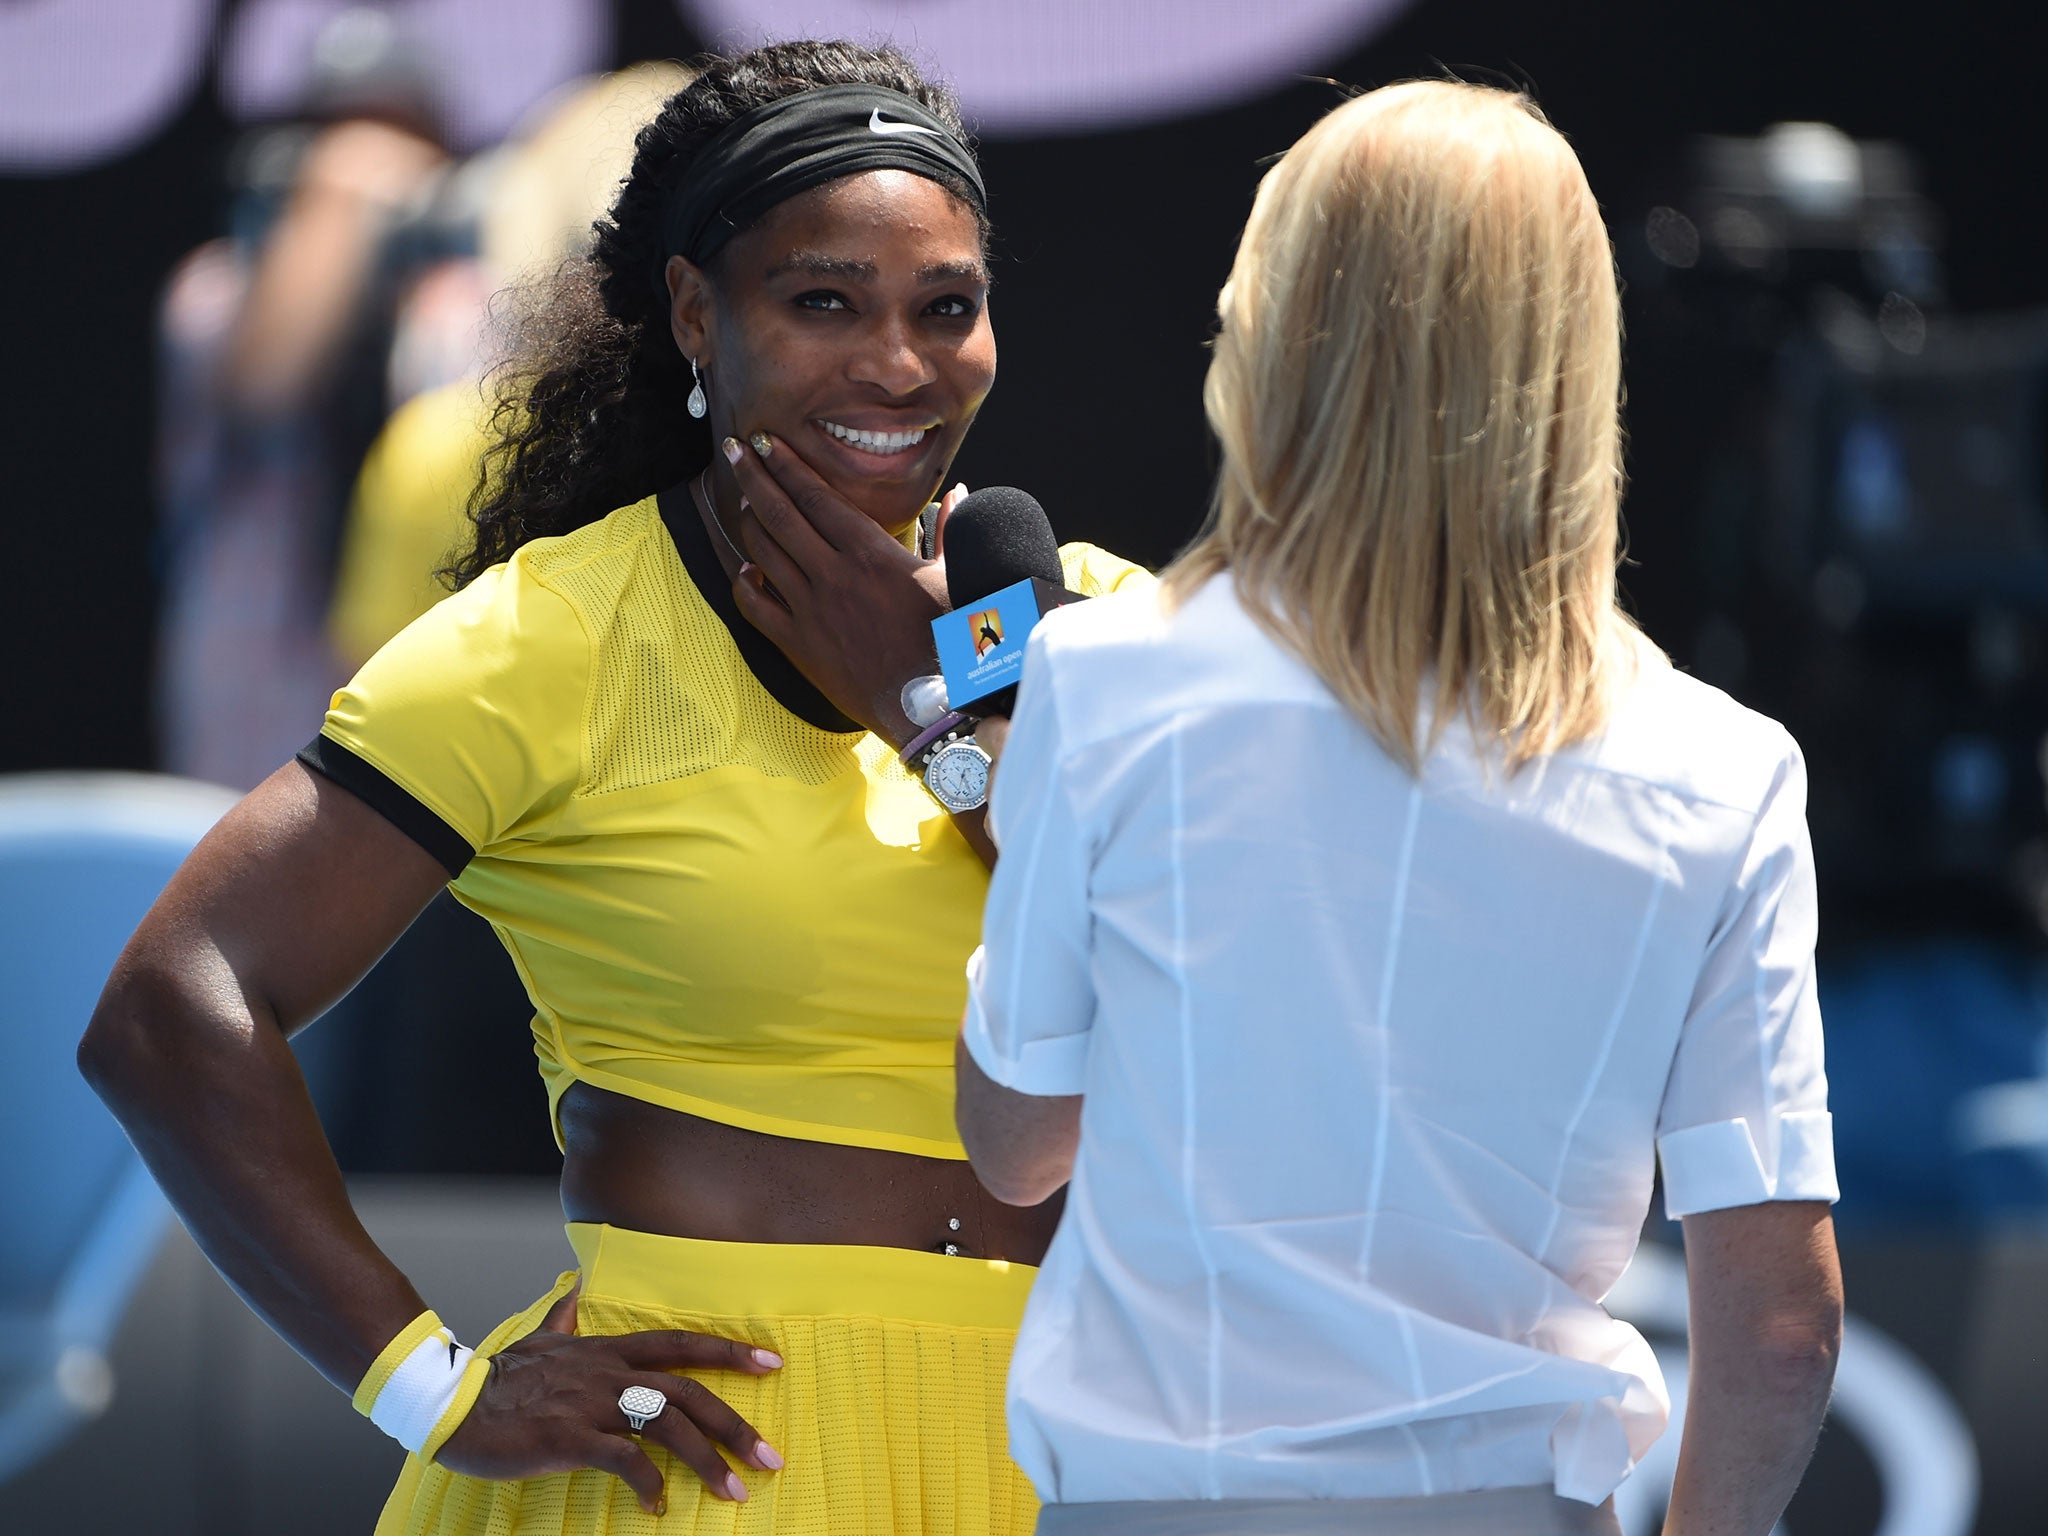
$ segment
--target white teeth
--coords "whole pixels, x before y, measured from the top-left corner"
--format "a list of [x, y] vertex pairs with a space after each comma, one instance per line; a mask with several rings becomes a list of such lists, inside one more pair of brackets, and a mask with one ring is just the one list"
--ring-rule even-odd
[[863, 429], [848, 428], [832, 422], [820, 420], [817, 424], [829, 434], [857, 448], [876, 454], [895, 453], [920, 442], [930, 428], [899, 432], [879, 432]]

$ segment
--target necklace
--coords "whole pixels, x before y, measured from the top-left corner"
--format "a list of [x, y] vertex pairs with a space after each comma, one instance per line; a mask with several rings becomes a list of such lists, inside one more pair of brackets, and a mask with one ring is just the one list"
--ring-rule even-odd
[[749, 563], [748, 558], [732, 539], [718, 515], [707, 484], [709, 465], [692, 482], [693, 493], [707, 518], [716, 529], [727, 546], [734, 554], [742, 566]]

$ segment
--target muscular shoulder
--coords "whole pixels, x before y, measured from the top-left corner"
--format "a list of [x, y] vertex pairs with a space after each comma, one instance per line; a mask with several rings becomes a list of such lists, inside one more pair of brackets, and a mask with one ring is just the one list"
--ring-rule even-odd
[[407, 626], [363, 666], [351, 688], [372, 688], [387, 701], [419, 695], [448, 697], [466, 690], [499, 696], [501, 708], [515, 702], [576, 712], [590, 683], [597, 657], [646, 557], [650, 532], [663, 533], [650, 501], [620, 510], [570, 533], [531, 541]]
[[591, 773], [588, 723], [602, 684], [621, 610], [631, 606], [636, 574], [647, 559], [648, 524], [662, 531], [649, 509], [634, 506], [563, 536], [533, 541], [415, 620], [376, 653], [334, 697], [321, 731], [432, 810], [476, 850], [524, 830], [585, 784]]

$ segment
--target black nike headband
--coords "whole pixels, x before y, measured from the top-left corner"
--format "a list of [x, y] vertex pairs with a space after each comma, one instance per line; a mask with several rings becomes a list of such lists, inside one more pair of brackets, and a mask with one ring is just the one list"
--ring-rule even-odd
[[[841, 84], [806, 90], [762, 105], [736, 118], [697, 152], [684, 178], [671, 195], [664, 223], [664, 255], [680, 254], [701, 267], [735, 234], [787, 198], [838, 177], [878, 169], [900, 169], [963, 189], [979, 214], [986, 215], [986, 192], [972, 153], [943, 123], [913, 98], [889, 89], [862, 84]], [[655, 277], [665, 295], [666, 284], [659, 272]]]

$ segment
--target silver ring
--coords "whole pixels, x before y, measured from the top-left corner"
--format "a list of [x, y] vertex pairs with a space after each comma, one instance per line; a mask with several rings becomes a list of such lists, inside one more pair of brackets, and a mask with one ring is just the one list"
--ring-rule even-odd
[[668, 1400], [660, 1391], [643, 1385], [635, 1384], [623, 1390], [618, 1399], [618, 1405], [635, 1433], [642, 1431], [646, 1423], [658, 1416], [668, 1406]]

